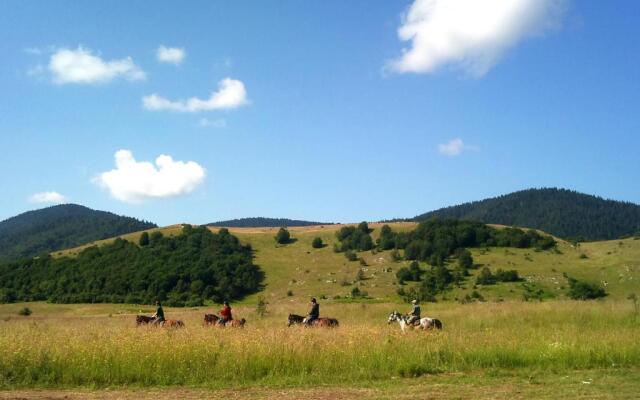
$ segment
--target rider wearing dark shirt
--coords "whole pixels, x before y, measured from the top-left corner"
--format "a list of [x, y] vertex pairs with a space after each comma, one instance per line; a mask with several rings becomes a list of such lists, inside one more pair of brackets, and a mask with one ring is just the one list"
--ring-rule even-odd
[[156, 300], [155, 305], [156, 303], [157, 308], [156, 312], [153, 316], [153, 318], [155, 318], [154, 324], [159, 324], [164, 322], [165, 320], [164, 312], [162, 307], [159, 301]]
[[315, 298], [311, 298], [311, 309], [309, 312], [305, 322], [307, 325], [311, 325], [313, 321], [318, 319], [319, 317], [319, 304], [318, 304], [316, 299]]

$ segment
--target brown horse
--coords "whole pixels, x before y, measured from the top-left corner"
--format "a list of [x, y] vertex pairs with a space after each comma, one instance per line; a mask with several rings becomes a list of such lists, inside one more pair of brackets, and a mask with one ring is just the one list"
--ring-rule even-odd
[[227, 322], [224, 326], [228, 326], [227, 325], [231, 327], [243, 328], [244, 327], [246, 322], [245, 318], [240, 318], [242, 319], [238, 320], [235, 319]]
[[339, 325], [339, 323], [337, 319], [333, 318], [318, 318], [312, 322], [312, 326], [319, 327], [326, 327], [331, 328], [340, 326]]
[[299, 315], [293, 314], [289, 314], [287, 326], [289, 326], [297, 324], [301, 324], [306, 326], [319, 327], [338, 327], [339, 323], [337, 319], [333, 318], [319, 318], [311, 322], [311, 325], [306, 325], [305, 321], [305, 317]]
[[181, 328], [185, 327], [185, 324], [180, 320], [174, 320], [168, 319], [163, 322], [162, 326], [166, 328]]
[[220, 317], [214, 314], [205, 314], [204, 317], [204, 325], [206, 326], [217, 325], [220, 319]]
[[142, 325], [146, 325], [155, 321], [155, 318], [149, 316], [141, 315], [137, 315], [136, 318], [136, 325], [138, 326]]

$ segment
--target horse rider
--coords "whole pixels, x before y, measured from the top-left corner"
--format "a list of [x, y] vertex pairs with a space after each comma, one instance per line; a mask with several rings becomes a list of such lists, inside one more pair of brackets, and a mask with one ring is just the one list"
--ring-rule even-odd
[[317, 302], [316, 298], [311, 298], [311, 308], [304, 322], [306, 325], [310, 326], [313, 322], [319, 318], [319, 305]]
[[165, 320], [164, 312], [162, 307], [160, 301], [156, 300], [155, 304], [157, 307], [156, 313], [151, 317], [155, 319], [153, 323], [155, 325], [162, 324]]
[[414, 321], [419, 321], [421, 317], [421, 310], [417, 300], [415, 299], [411, 302], [413, 306], [411, 311], [408, 315], [407, 324], [411, 325], [416, 322]]
[[232, 320], [232, 310], [230, 306], [228, 301], [224, 301], [223, 305], [224, 305], [222, 309], [220, 311], [220, 318], [218, 322], [220, 325], [224, 325], [228, 322]]

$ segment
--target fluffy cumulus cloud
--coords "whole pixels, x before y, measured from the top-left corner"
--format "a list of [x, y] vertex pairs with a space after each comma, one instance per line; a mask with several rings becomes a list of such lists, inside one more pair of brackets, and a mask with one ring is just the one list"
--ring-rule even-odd
[[456, 156], [462, 153], [468, 146], [465, 145], [462, 139], [458, 138], [455, 138], [446, 143], [440, 144], [438, 145], [438, 149], [441, 154], [448, 156]]
[[117, 78], [122, 78], [133, 81], [138, 80], [144, 80], [146, 77], [145, 72], [138, 67], [133, 61], [130, 56], [122, 59], [104, 60], [89, 49], [79, 47], [76, 49], [58, 49], [51, 56], [48, 67], [54, 82], [58, 84], [92, 84], [109, 82]]
[[179, 65], [185, 59], [186, 53], [183, 48], [178, 48], [166, 47], [162, 45], [157, 49], [156, 54], [158, 61], [165, 63], [171, 63], [169, 64]]
[[244, 84], [239, 80], [229, 78], [225, 78], [218, 83], [218, 89], [212, 93], [208, 99], [201, 99], [194, 97], [184, 100], [180, 100], [172, 101], [156, 94], [143, 97], [143, 105], [147, 110], [158, 111], [194, 112], [229, 109], [233, 109], [248, 104], [247, 94]]
[[409, 48], [404, 49], [400, 57], [390, 62], [390, 69], [400, 73], [430, 73], [445, 65], [454, 64], [476, 77], [482, 76], [496, 64], [505, 51], [527, 36], [540, 33], [557, 24], [566, 0], [415, 0], [408, 10], [398, 31], [398, 35], [401, 40], [411, 42]]
[[34, 194], [28, 198], [30, 203], [41, 204], [58, 204], [65, 203], [69, 200], [65, 196], [57, 192], [53, 191], [43, 192]]
[[116, 168], [99, 174], [94, 180], [95, 183], [108, 190], [113, 197], [121, 201], [129, 203], [140, 203], [146, 200], [173, 197], [190, 193], [197, 187], [204, 182], [206, 172], [204, 168], [194, 161], [175, 161], [170, 155], [161, 155], [155, 159], [155, 163], [144, 161], [137, 161], [130, 150], [120, 150], [115, 153], [115, 160]]

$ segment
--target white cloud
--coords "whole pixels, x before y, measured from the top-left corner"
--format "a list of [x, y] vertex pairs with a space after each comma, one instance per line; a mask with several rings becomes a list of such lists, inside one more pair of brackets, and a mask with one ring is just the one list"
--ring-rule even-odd
[[244, 85], [241, 81], [229, 78], [225, 78], [218, 83], [218, 90], [212, 93], [209, 99], [204, 100], [194, 97], [184, 100], [172, 101], [156, 94], [143, 97], [143, 105], [147, 110], [156, 111], [161, 111], [165, 110], [179, 112], [194, 112], [236, 108], [248, 104], [247, 93]]
[[209, 128], [207, 127], [216, 128], [224, 128], [227, 126], [226, 121], [225, 119], [217, 119], [211, 120], [207, 118], [201, 118], [198, 122], [198, 126], [202, 128]]
[[177, 65], [181, 63], [184, 59], [186, 55], [185, 49], [181, 48], [176, 48], [166, 47], [162, 45], [157, 49], [156, 55], [159, 62], [169, 63]]
[[146, 79], [145, 72], [135, 65], [131, 57], [106, 61], [97, 55], [94, 55], [91, 50], [79, 47], [75, 50], [65, 49], [59, 49], [52, 54], [50, 59], [48, 68], [53, 77], [53, 81], [58, 84], [84, 84], [105, 83], [119, 77], [133, 81]]
[[466, 145], [461, 138], [455, 138], [446, 143], [440, 144], [438, 145], [438, 149], [441, 154], [448, 156], [456, 156], [461, 154], [465, 150], [475, 150], [479, 149], [475, 146]]
[[556, 25], [563, 10], [564, 0], [415, 0], [404, 17], [403, 23], [398, 30], [398, 36], [403, 41], [411, 41], [409, 49], [403, 49], [402, 55], [388, 64], [391, 69], [400, 73], [430, 73], [447, 64], [455, 64], [474, 76], [480, 77], [490, 70], [499, 60], [505, 51], [527, 36], [540, 33]]
[[155, 159], [155, 165], [150, 162], [144, 161], [139, 162], [135, 160], [131, 151], [127, 150], [120, 150], [115, 153], [115, 169], [101, 173], [92, 181], [108, 190], [113, 197], [124, 202], [133, 203], [140, 203], [149, 199], [167, 198], [187, 194], [204, 182], [206, 170], [194, 161], [174, 161], [170, 155], [161, 155]]
[[44, 192], [34, 194], [28, 198], [30, 203], [49, 203], [58, 204], [65, 203], [69, 200], [66, 197], [59, 193], [54, 191], [50, 191]]

